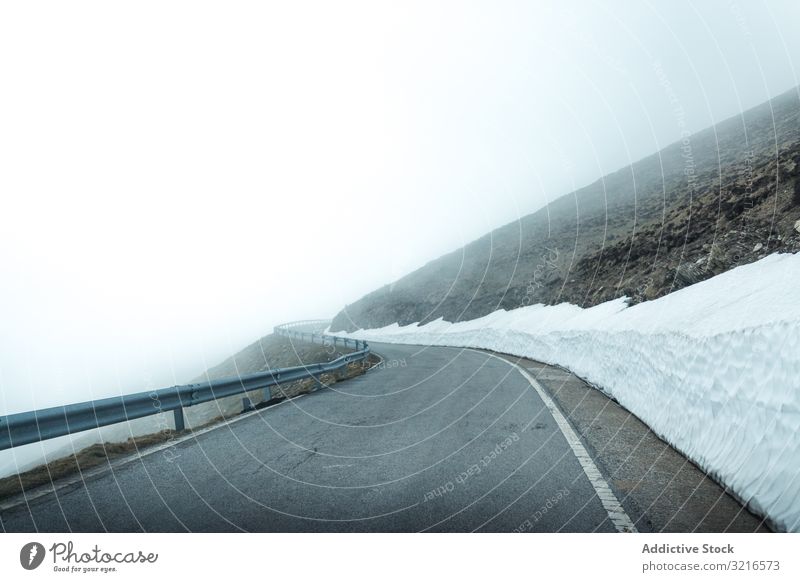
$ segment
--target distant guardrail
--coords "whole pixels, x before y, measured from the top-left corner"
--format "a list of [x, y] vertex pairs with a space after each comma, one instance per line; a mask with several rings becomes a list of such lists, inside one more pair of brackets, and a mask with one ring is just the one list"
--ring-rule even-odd
[[[269, 370], [253, 374], [167, 388], [13, 414], [0, 417], [0, 450], [28, 444], [170, 411], [174, 413], [175, 431], [185, 430], [184, 408], [261, 389], [268, 390], [271, 386], [308, 378], [318, 379], [322, 374], [335, 372], [354, 362], [366, 359], [370, 352], [368, 344], [364, 341], [325, 335], [319, 332], [328, 326], [325, 320], [310, 320], [281, 325], [274, 329], [276, 334], [297, 340], [355, 349], [352, 353], [346, 354], [330, 362], [310, 364], [301, 366]], [[265, 394], [265, 400], [269, 400], [269, 394]]]
[[294, 339], [335, 347], [340, 345], [345, 348], [351, 348], [357, 351], [360, 350], [368, 349], [368, 345], [366, 341], [347, 338], [324, 334], [323, 332], [330, 324], [332, 320], [303, 320], [275, 326], [274, 331], [275, 334]]

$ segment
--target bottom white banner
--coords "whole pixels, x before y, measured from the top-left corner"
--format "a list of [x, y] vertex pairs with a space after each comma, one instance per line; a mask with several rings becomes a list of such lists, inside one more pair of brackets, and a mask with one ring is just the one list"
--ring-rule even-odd
[[532, 579], [548, 575], [623, 580], [657, 579], [762, 580], [798, 580], [800, 539], [797, 534], [479, 534], [191, 534], [3, 534], [0, 538], [0, 572], [3, 580], [69, 579], [74, 580], [110, 580], [175, 579], [193, 575], [203, 579], [229, 577], [288, 578], [338, 580], [398, 579], [413, 576], [427, 580], [439, 577], [454, 580]]

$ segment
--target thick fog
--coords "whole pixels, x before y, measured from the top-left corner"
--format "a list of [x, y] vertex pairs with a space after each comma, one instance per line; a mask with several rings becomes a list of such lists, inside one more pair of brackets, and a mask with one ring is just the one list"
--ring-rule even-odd
[[234, 3], [159, 2], [4, 3], [0, 9], [0, 326], [0, 414], [185, 382], [285, 321], [333, 316], [344, 304], [501, 225], [540, 208], [553, 199], [678, 140], [683, 130], [697, 131], [798, 85], [800, 5], [795, 2], [560, 2]]

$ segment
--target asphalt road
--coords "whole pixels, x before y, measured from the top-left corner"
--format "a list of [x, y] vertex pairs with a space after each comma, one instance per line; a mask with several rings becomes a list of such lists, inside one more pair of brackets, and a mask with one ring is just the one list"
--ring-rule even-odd
[[236, 419], [232, 422], [123, 464], [116, 464], [100, 474], [0, 512], [0, 522], [4, 531], [279, 531], [590, 531], [612, 532], [618, 529], [567, 439], [535, 388], [508, 362], [478, 351], [410, 346], [373, 345], [386, 361], [365, 375]]

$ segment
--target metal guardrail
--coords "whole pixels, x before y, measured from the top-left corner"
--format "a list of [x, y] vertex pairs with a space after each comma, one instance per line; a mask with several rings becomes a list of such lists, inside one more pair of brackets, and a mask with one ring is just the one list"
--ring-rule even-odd
[[345, 348], [351, 348], [357, 351], [367, 349], [368, 345], [366, 341], [340, 337], [324, 334], [323, 332], [331, 322], [331, 320], [304, 320], [276, 326], [274, 329], [275, 334], [294, 339], [335, 347], [339, 345]]
[[[260, 389], [268, 390], [271, 386], [308, 378], [318, 379], [323, 374], [338, 371], [351, 363], [368, 358], [370, 350], [366, 342], [326, 335], [312, 331], [304, 331], [303, 326], [316, 325], [317, 329], [326, 322], [317, 320], [312, 322], [296, 322], [275, 327], [275, 333], [289, 338], [316, 343], [355, 349], [353, 353], [346, 354], [330, 362], [278, 369], [247, 375], [161, 389], [14, 414], [0, 417], [0, 450], [40, 441], [170, 411], [174, 412], [175, 430], [180, 431], [186, 429], [183, 408]], [[270, 393], [265, 393], [265, 400], [269, 400]]]

